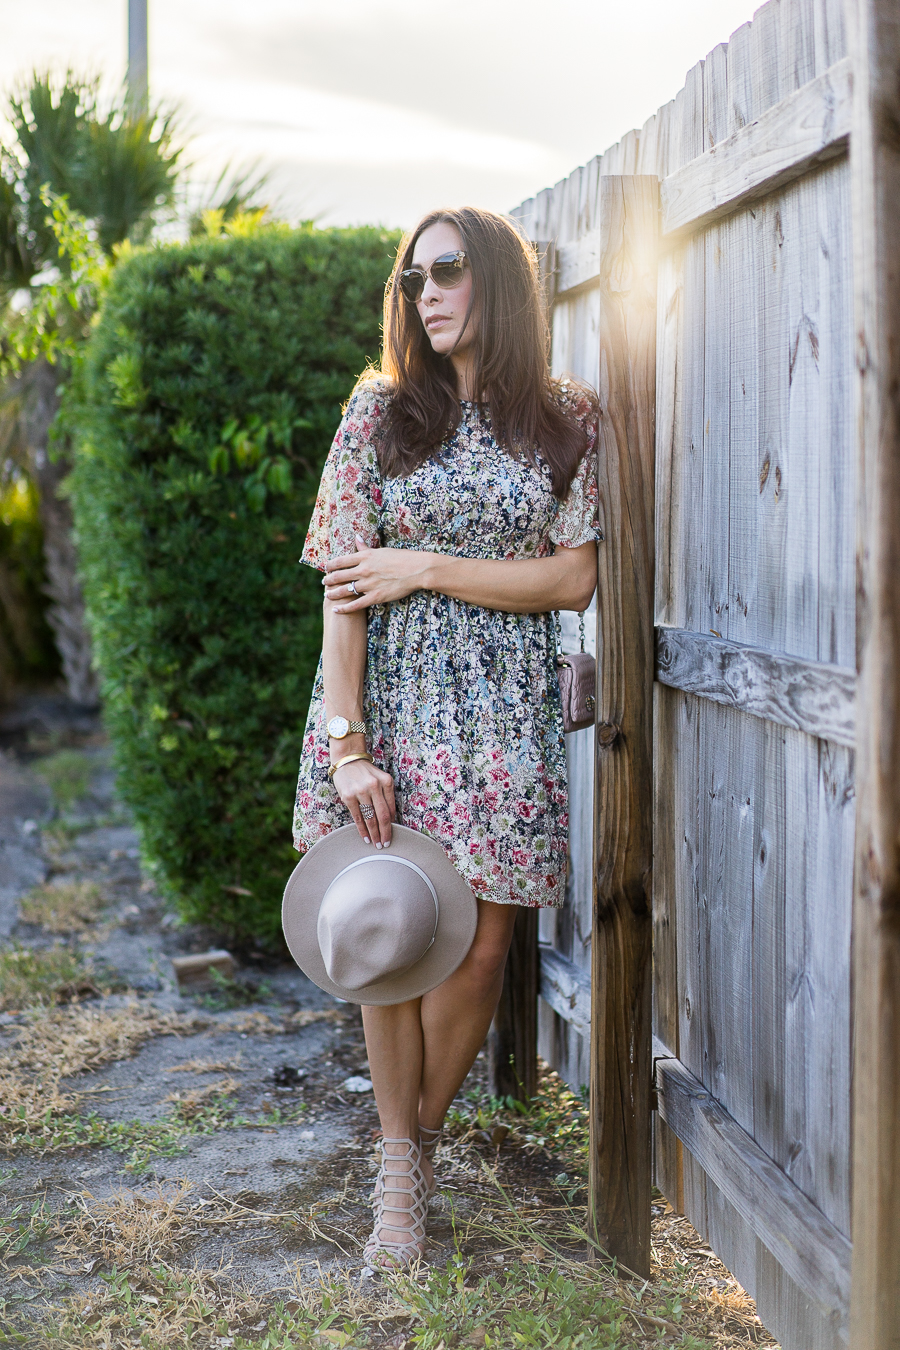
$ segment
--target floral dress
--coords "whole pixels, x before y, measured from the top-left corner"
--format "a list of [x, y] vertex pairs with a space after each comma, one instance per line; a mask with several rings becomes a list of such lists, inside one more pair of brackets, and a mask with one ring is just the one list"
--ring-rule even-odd
[[[436, 839], [477, 897], [531, 907], [558, 907], [564, 901], [568, 829], [566, 758], [551, 614], [507, 614], [421, 589], [403, 600], [369, 608], [364, 711], [369, 748], [377, 765], [392, 775], [399, 821]], [[367, 545], [438, 552], [469, 558], [500, 559], [540, 558], [552, 554], [556, 545], [575, 547], [598, 537], [595, 432], [588, 401], [567, 385], [561, 393], [589, 432], [590, 444], [564, 503], [552, 495], [549, 468], [539, 459], [537, 468], [504, 452], [493, 437], [488, 410], [463, 402], [461, 424], [433, 456], [407, 478], [383, 478], [372, 439], [390, 394], [383, 382], [360, 385], [349, 403], [326, 463], [301, 561], [321, 570], [329, 558], [354, 552], [358, 533]], [[320, 662], [306, 725], [294, 818], [294, 843], [301, 852], [351, 818], [326, 774], [330, 761]]]

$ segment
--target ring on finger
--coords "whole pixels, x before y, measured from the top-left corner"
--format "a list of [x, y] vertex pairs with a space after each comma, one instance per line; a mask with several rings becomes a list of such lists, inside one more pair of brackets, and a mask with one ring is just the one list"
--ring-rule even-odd
[[347, 587], [348, 591], [354, 596], [358, 598], [360, 594], [357, 589], [355, 581], [351, 581]]
[[374, 817], [376, 813], [373, 807], [367, 803], [360, 803], [360, 811], [363, 818], [368, 820]]

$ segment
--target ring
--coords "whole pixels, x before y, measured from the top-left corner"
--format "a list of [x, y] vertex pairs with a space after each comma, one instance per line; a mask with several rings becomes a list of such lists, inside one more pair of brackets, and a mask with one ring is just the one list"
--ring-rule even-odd
[[367, 820], [375, 816], [376, 812], [372, 806], [368, 804], [360, 804], [360, 811], [363, 818]]
[[348, 585], [348, 591], [355, 597], [359, 598], [359, 593], [356, 587], [355, 581], [351, 581]]

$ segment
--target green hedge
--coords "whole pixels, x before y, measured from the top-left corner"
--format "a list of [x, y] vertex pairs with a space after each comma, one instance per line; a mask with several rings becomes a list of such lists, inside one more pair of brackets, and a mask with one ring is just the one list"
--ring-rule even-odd
[[145, 854], [186, 918], [207, 922], [234, 940], [275, 941], [283, 885], [296, 858], [289, 836], [301, 738], [321, 640], [321, 587], [317, 575], [298, 562], [324, 458], [356, 377], [379, 352], [381, 302], [398, 236], [373, 228], [326, 230], [267, 227], [239, 237], [140, 251], [117, 265], [65, 415], [76, 445], [72, 492], [83, 577], [108, 726], [114, 743], [121, 791], [135, 812]]

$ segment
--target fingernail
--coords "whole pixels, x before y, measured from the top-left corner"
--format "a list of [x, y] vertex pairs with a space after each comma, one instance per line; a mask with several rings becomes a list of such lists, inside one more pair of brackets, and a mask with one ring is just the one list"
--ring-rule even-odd
[[390, 841], [386, 841], [383, 846], [385, 848], [389, 848], [390, 846]]
[[376, 843], [375, 847], [380, 850], [382, 848], [382, 844], [380, 842]]
[[367, 844], [371, 844], [371, 841], [369, 837], [364, 837], [364, 842]]

